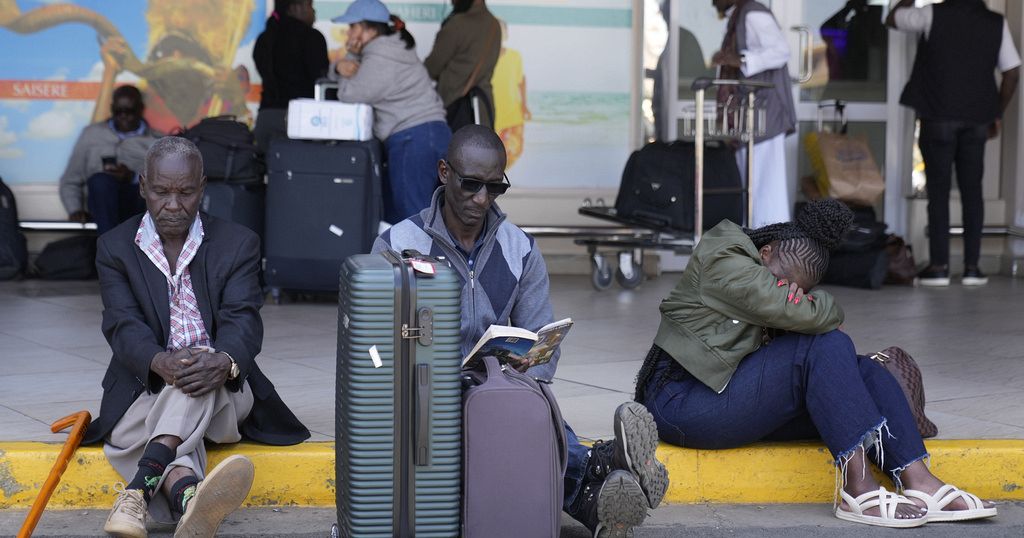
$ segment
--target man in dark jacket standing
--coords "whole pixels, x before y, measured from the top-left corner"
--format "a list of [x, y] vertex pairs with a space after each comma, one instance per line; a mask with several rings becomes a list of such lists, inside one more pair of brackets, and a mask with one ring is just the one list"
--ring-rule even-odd
[[97, 260], [103, 306], [102, 330], [114, 353], [102, 382], [103, 392], [100, 414], [87, 431], [84, 443], [104, 442], [104, 452], [113, 467], [130, 483], [122, 487], [103, 529], [118, 537], [146, 538], [146, 514], [161, 522], [178, 522], [175, 537], [212, 537], [221, 521], [245, 500], [253, 479], [253, 464], [243, 456], [232, 454], [207, 474], [204, 440], [232, 444], [245, 436], [259, 442], [280, 445], [300, 443], [310, 434], [286, 406], [256, 363], [264, 335], [259, 310], [263, 300], [259, 280], [259, 239], [247, 228], [197, 212], [205, 184], [201, 154], [192, 142], [175, 136], [157, 140], [145, 157], [145, 171], [140, 178], [140, 192], [146, 203], [146, 213], [129, 220], [99, 238]]
[[[964, 285], [985, 285], [988, 279], [978, 268], [984, 213], [982, 182], [986, 139], [998, 136], [1000, 118], [1017, 88], [1021, 61], [1004, 17], [987, 9], [983, 0], [948, 0], [942, 3], [915, 9], [913, 0], [901, 0], [889, 14], [886, 23], [889, 27], [921, 35], [911, 76], [899, 102], [914, 109], [920, 122], [919, 145], [924, 162], [927, 182], [930, 264], [919, 275], [919, 284], [933, 286], [949, 286], [949, 202], [952, 168], [955, 163], [962, 204], [964, 231], [964, 269], [961, 280]], [[1002, 74], [1001, 86], [996, 88], [994, 72], [997, 68]]]
[[326, 40], [320, 32], [312, 27], [317, 17], [311, 0], [275, 0], [275, 9], [267, 20], [265, 30], [257, 39], [253, 52], [253, 60], [262, 79], [262, 95], [254, 132], [256, 144], [261, 152], [266, 152], [271, 138], [286, 137], [286, 119], [289, 100], [300, 98], [313, 98], [316, 79], [326, 76], [329, 64]]

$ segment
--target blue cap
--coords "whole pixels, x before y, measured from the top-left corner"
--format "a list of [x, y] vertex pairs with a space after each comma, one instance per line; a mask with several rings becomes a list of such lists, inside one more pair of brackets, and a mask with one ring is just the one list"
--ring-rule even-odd
[[351, 4], [342, 15], [331, 19], [333, 23], [345, 23], [350, 24], [365, 21], [382, 23], [386, 24], [390, 22], [390, 13], [386, 6], [379, 0], [356, 0]]

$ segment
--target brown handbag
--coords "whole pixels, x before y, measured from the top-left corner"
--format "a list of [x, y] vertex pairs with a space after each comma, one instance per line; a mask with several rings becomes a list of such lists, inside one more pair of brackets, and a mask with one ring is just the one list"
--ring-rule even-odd
[[904, 285], [913, 285], [917, 272], [916, 265], [910, 245], [906, 244], [903, 238], [895, 235], [889, 235], [885, 246], [889, 260], [885, 284]]
[[879, 363], [896, 378], [906, 397], [922, 439], [936, 436], [938, 431], [937, 426], [927, 418], [924, 411], [925, 405], [925, 397], [921, 372], [913, 358], [905, 351], [898, 347], [890, 347], [882, 351], [869, 355], [869, 357]]

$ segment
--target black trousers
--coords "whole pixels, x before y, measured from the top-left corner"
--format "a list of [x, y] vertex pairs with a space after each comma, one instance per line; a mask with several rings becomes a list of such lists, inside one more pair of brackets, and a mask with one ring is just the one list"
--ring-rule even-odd
[[927, 183], [930, 260], [931, 265], [947, 265], [949, 261], [949, 229], [950, 225], [949, 204], [953, 168], [955, 164], [957, 183], [961, 194], [962, 216], [964, 227], [964, 262], [966, 266], [977, 266], [980, 257], [981, 235], [984, 217], [984, 203], [982, 193], [982, 178], [984, 171], [984, 151], [987, 138], [987, 124], [959, 121], [921, 119], [920, 125], [919, 146], [924, 160]]

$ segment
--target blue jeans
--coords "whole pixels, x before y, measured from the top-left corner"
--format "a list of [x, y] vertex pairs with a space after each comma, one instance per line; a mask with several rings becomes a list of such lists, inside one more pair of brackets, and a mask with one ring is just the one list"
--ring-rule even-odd
[[87, 180], [88, 193], [87, 200], [87, 208], [97, 226], [97, 234], [101, 235], [132, 216], [145, 211], [145, 202], [140, 196], [138, 183], [128, 181], [123, 182], [108, 174], [101, 172], [90, 176]]
[[[645, 404], [654, 417], [662, 440], [681, 446], [706, 449], [734, 448], [761, 440], [788, 440], [821, 438], [839, 465], [861, 445], [876, 438], [880, 442], [871, 445], [867, 455], [895, 480], [905, 467], [927, 456], [908, 403], [896, 379], [880, 365], [869, 358], [857, 356], [852, 341], [844, 332], [832, 331], [821, 335], [784, 334], [743, 359], [723, 393], [716, 393], [683, 369], [680, 375], [661, 383], [662, 374], [674, 359], [665, 353], [648, 383]], [[880, 459], [877, 449], [879, 443], [883, 450]]]
[[570, 426], [563, 421], [568, 449], [567, 467], [564, 477], [564, 494], [563, 509], [567, 510], [575, 498], [581, 488], [589, 458], [589, 447], [580, 444], [578, 438]]
[[418, 213], [430, 205], [433, 192], [439, 184], [438, 173], [438, 162], [446, 156], [447, 147], [451, 137], [451, 132], [447, 124], [440, 120], [419, 125], [391, 134], [385, 142], [387, 154], [387, 176], [384, 183], [384, 217], [387, 222], [394, 224]]

